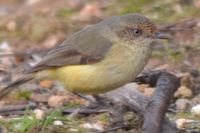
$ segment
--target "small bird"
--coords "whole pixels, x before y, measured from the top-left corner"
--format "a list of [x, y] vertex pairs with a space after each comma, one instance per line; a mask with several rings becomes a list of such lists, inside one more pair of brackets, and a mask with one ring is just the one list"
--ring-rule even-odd
[[150, 56], [152, 51], [152, 42], [156, 39], [165, 39], [169, 37], [165, 34], [159, 33], [154, 23], [149, 19], [139, 14], [132, 13], [124, 15], [111, 17], [91, 26], [86, 27], [74, 34], [68, 39], [61, 44], [56, 46], [49, 51], [38, 64], [25, 71], [23, 76], [17, 80], [11, 83], [0, 91], [0, 98], [3, 97], [12, 90], [16, 88], [20, 85], [32, 79], [39, 80], [44, 78], [55, 79], [61, 82], [66, 89], [74, 93], [92, 94], [93, 95], [106, 92], [115, 89], [128, 83], [134, 80], [138, 74], [142, 71]]

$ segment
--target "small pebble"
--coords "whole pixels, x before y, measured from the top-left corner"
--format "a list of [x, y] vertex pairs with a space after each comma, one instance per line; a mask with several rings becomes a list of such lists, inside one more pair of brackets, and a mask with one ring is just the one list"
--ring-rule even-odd
[[191, 108], [191, 113], [198, 115], [200, 115], [200, 104], [197, 105]]
[[32, 112], [34, 112], [35, 116], [36, 119], [41, 120], [44, 118], [44, 111], [40, 109], [36, 109]]
[[79, 130], [78, 129], [70, 128], [69, 131], [74, 132], [79, 132]]
[[63, 124], [62, 121], [57, 120], [53, 122], [53, 125], [60, 126], [64, 125]]
[[56, 96], [51, 96], [48, 100], [48, 105], [51, 107], [61, 107], [62, 106], [66, 103], [67, 103], [68, 100], [69, 102], [69, 98], [66, 96], [60, 96], [54, 95]]
[[200, 104], [200, 94], [197, 95], [190, 100], [193, 106]]
[[11, 21], [7, 23], [6, 28], [10, 31], [15, 31], [17, 27], [16, 22], [15, 21]]
[[0, 119], [4, 119], [4, 117], [0, 115]]
[[184, 129], [186, 125], [187, 124], [195, 121], [193, 120], [181, 118], [179, 119], [177, 119], [176, 122], [176, 127], [179, 129]]
[[179, 110], [185, 111], [191, 106], [191, 102], [189, 100], [185, 99], [178, 99], [177, 101], [176, 99], [175, 106], [176, 104], [176, 109]]
[[93, 123], [86, 123], [81, 126], [84, 128], [93, 129], [101, 131], [103, 130], [103, 126], [97, 123], [91, 124]]
[[190, 87], [189, 89], [188, 87], [183, 85], [182, 87], [181, 85], [175, 93], [174, 96], [176, 98], [181, 98], [179, 97], [184, 98], [191, 98], [193, 95], [193, 93]]

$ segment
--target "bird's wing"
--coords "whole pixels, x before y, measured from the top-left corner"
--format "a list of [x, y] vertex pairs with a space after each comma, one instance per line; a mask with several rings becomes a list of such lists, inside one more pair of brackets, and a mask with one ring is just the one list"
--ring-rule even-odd
[[104, 58], [106, 54], [112, 46], [112, 42], [108, 39], [104, 37], [101, 29], [95, 28], [92, 26], [90, 26], [74, 34], [70, 39], [63, 42], [62, 44], [55, 47], [47, 53], [47, 54], [39, 63], [28, 70], [24, 73], [29, 73], [38, 71], [44, 69], [48, 68], [57, 67], [68, 65], [83, 64], [95, 63], [99, 61]]

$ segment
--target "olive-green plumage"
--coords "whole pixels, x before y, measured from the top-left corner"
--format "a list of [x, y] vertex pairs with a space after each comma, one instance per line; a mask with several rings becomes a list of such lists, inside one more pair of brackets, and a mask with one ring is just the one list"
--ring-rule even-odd
[[1, 92], [0, 93], [0, 97], [4, 95], [9, 91], [16, 87], [15, 84], [18, 85], [23, 82], [27, 81], [27, 78], [32, 79], [50, 78], [59, 80], [65, 87], [67, 89], [73, 92], [77, 92], [89, 94], [95, 94], [105, 92], [114, 89], [134, 80], [134, 79], [143, 68], [150, 56], [152, 50], [151, 45], [152, 41], [156, 38], [166, 38], [157, 32], [156, 27], [152, 21], [145, 17], [141, 15], [137, 14], [126, 14], [128, 15], [116, 16], [112, 17], [104, 20], [99, 23], [85, 28], [71, 36], [68, 40], [64, 41], [62, 44], [55, 47], [50, 50], [47, 54], [39, 63], [28, 70], [25, 75], [20, 79], [12, 83]]

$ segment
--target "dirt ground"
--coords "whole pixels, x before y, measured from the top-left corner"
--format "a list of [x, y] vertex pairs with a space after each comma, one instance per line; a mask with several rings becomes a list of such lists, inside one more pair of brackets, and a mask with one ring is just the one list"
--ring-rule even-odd
[[[77, 31], [88, 25], [94, 24], [110, 16], [136, 12], [145, 15], [154, 21], [160, 30], [169, 34], [173, 37], [170, 40], [160, 41], [154, 44], [154, 51], [151, 58], [145, 68], [145, 70], [166, 70], [181, 78], [181, 86], [175, 94], [170, 105], [171, 112], [165, 114], [169, 119], [176, 123], [177, 127], [184, 132], [198, 132], [200, 128], [200, 58], [200, 0], [170, 0], [166, 1], [152, 0], [153, 1], [145, 0], [138, 1], [134, 0], [128, 0], [126, 1], [120, 0], [49, 0], [0, 0], [0, 88], [2, 88], [20, 76], [21, 71], [36, 63], [42, 59], [42, 58], [50, 48], [61, 43]], [[3, 133], [34, 133], [38, 132], [45, 133], [84, 132], [91, 132], [102, 131], [109, 127], [109, 115], [106, 113], [91, 115], [86, 117], [82, 116], [72, 117], [68, 115], [62, 115], [63, 108], [72, 108], [88, 104], [88, 102], [66, 91], [58, 82], [44, 79], [38, 82], [33, 81], [23, 85], [0, 101], [0, 117], [1, 129]], [[138, 90], [148, 96], [153, 95], [154, 89], [144, 84], [139, 86]], [[133, 132], [137, 129], [131, 129], [127, 131], [119, 130], [117, 132]], [[2, 111], [6, 108], [6, 111]]]

